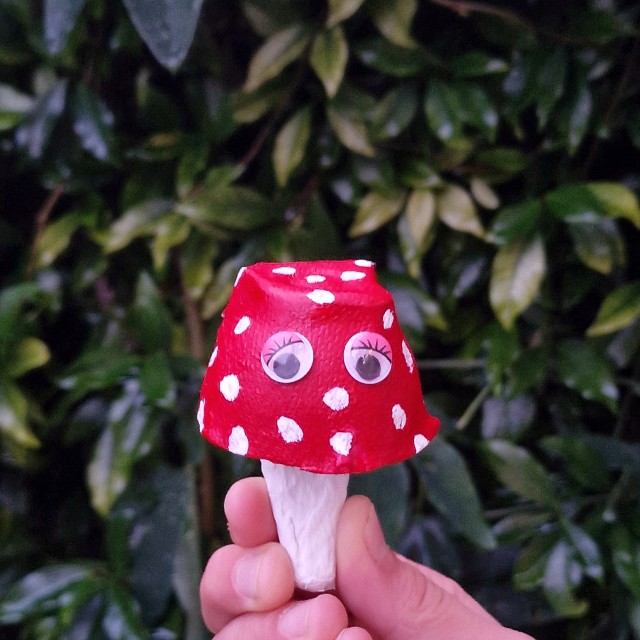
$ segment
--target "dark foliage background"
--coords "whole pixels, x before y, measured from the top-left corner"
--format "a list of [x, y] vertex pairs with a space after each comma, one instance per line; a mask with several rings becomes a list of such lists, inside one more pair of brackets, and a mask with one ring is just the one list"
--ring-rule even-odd
[[352, 490], [367, 492], [377, 503], [390, 541], [403, 552], [454, 577], [504, 622], [542, 638], [640, 640], [640, 206], [639, 1], [328, 0], [319, 4], [292, 0], [122, 0], [0, 1], [0, 637], [28, 639], [203, 638], [196, 590], [204, 559], [226, 536], [220, 501], [235, 476], [256, 472], [255, 466], [204, 446], [195, 427], [196, 397], [220, 315], [239, 267], [252, 261], [352, 257], [373, 258], [397, 302], [399, 317], [419, 359], [429, 408], [442, 419], [442, 435], [410, 463], [353, 479]]

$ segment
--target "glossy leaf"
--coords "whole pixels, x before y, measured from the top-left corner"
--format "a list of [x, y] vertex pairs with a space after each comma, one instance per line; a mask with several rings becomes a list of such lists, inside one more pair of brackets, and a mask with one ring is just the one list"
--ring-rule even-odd
[[560, 505], [559, 499], [554, 486], [545, 468], [525, 449], [504, 440], [496, 439], [482, 444], [481, 446], [487, 462], [493, 471], [503, 484], [519, 496], [546, 508], [558, 509]]
[[325, 30], [315, 37], [311, 51], [310, 63], [317, 76], [323, 83], [327, 96], [331, 98], [337, 93], [343, 78], [349, 54], [348, 45], [341, 25]]
[[175, 209], [179, 213], [196, 222], [208, 223], [228, 229], [243, 231], [248, 231], [264, 227], [276, 221], [279, 215], [277, 210], [274, 206], [266, 197], [254, 190], [244, 187], [229, 186], [204, 189], [189, 199], [178, 204]]
[[0, 377], [0, 434], [9, 438], [20, 446], [32, 449], [40, 447], [40, 442], [27, 423], [28, 401], [17, 385], [13, 382]]
[[177, 69], [182, 63], [186, 57], [192, 42], [200, 12], [202, 0], [123, 0], [130, 17], [138, 32], [156, 58], [161, 64], [170, 69]]
[[479, 51], [469, 51], [454, 58], [451, 64], [454, 75], [464, 78], [470, 78], [501, 73], [508, 71], [508, 65], [505, 60], [491, 56]]
[[349, 230], [349, 237], [356, 237], [370, 233], [378, 229], [386, 224], [400, 213], [405, 201], [405, 195], [402, 191], [392, 195], [385, 195], [375, 192], [369, 192], [361, 201], [352, 224]]
[[586, 82], [577, 89], [573, 97], [568, 116], [567, 133], [568, 150], [570, 154], [575, 153], [580, 145], [588, 130], [593, 108], [593, 101], [591, 92]]
[[368, 141], [368, 134], [366, 128], [363, 123], [355, 120], [348, 114], [344, 111], [337, 108], [329, 108], [327, 111], [327, 117], [330, 125], [337, 137], [344, 146], [353, 151], [366, 157], [375, 157], [375, 150]]
[[129, 593], [119, 586], [112, 586], [107, 593], [107, 600], [101, 623], [102, 632], [107, 640], [147, 640], [150, 636], [143, 623], [140, 615], [139, 606]]
[[372, 137], [376, 140], [382, 140], [396, 137], [404, 131], [411, 123], [417, 110], [417, 97], [415, 89], [410, 85], [404, 85], [384, 96], [375, 109], [372, 115]]
[[358, 11], [358, 10], [365, 0], [328, 0], [328, 13], [326, 23], [327, 28], [331, 28], [339, 23], [348, 19]]
[[80, 141], [82, 148], [94, 156], [97, 160], [105, 161], [112, 155], [113, 139], [112, 127], [114, 123], [113, 115], [96, 95], [81, 84], [74, 93], [74, 117], [73, 128]]
[[454, 184], [448, 184], [442, 191], [437, 194], [437, 213], [440, 220], [445, 224], [455, 230], [471, 234], [480, 238], [484, 238], [485, 232], [482, 223], [478, 215], [475, 204], [466, 190]]
[[378, 29], [389, 41], [398, 46], [411, 48], [417, 46], [411, 34], [412, 22], [418, 7], [417, 0], [393, 0], [387, 1], [379, 0], [369, 3], [369, 10], [373, 21]]
[[604, 568], [600, 551], [596, 542], [584, 529], [567, 520], [562, 520], [562, 526], [567, 535], [568, 539], [572, 544], [577, 561], [583, 566], [584, 573], [592, 579], [601, 582], [604, 575]]
[[618, 288], [606, 296], [601, 305], [594, 321], [587, 331], [587, 335], [592, 336], [605, 335], [624, 328], [628, 326], [640, 316], [640, 282], [632, 282]]
[[285, 186], [291, 174], [303, 160], [311, 132], [311, 112], [309, 108], [304, 108], [295, 113], [283, 126], [276, 137], [272, 156], [272, 160], [277, 181], [280, 186]]
[[463, 107], [460, 96], [453, 87], [438, 80], [431, 80], [425, 98], [424, 108], [430, 128], [439, 139], [445, 142], [461, 136], [463, 123], [462, 119]]
[[454, 447], [442, 439], [435, 439], [424, 451], [417, 463], [420, 476], [430, 501], [445, 517], [455, 532], [459, 533], [484, 550], [494, 548], [496, 544], [495, 538], [484, 517], [481, 504], [470, 477], [466, 462]]
[[37, 245], [34, 248], [34, 259], [38, 268], [45, 268], [50, 266], [67, 248], [74, 233], [81, 227], [86, 225], [91, 226], [95, 221], [96, 217], [93, 212], [81, 213], [76, 211], [63, 216], [52, 222], [45, 227], [39, 237]]
[[561, 342], [558, 346], [557, 361], [556, 365], [559, 377], [565, 385], [581, 394], [585, 399], [598, 402], [606, 406], [612, 411], [616, 411], [619, 392], [615, 382], [613, 367], [609, 360], [590, 343], [574, 339]]
[[176, 213], [171, 213], [159, 220], [155, 226], [155, 233], [151, 245], [151, 250], [154, 268], [157, 272], [164, 267], [166, 263], [170, 249], [183, 243], [188, 238], [191, 227], [188, 220]]
[[357, 45], [354, 50], [357, 56], [363, 64], [391, 76], [400, 78], [412, 76], [424, 69], [425, 63], [421, 56], [416, 54], [415, 50], [397, 46], [382, 38], [370, 38]]
[[168, 358], [163, 352], [159, 351], [146, 359], [140, 373], [140, 381], [141, 389], [148, 402], [163, 408], [170, 408], [175, 401], [176, 393], [176, 389], [172, 373], [169, 366]]
[[536, 109], [540, 127], [544, 128], [547, 124], [555, 107], [565, 91], [565, 79], [568, 64], [566, 52], [563, 48], [558, 47], [549, 55], [544, 60], [539, 70], [537, 80], [538, 90]]
[[198, 301], [214, 278], [214, 269], [215, 259], [219, 252], [219, 244], [203, 235], [192, 235], [184, 245], [180, 255], [180, 259], [182, 271], [183, 285], [191, 298]]
[[546, 258], [543, 244], [540, 238], [536, 237], [531, 241], [517, 241], [500, 248], [493, 261], [491, 279], [489, 287], [489, 296], [491, 305], [498, 319], [504, 328], [508, 330], [512, 327], [517, 317], [532, 304], [539, 292], [541, 284], [546, 272]]
[[79, 15], [86, 3], [86, 0], [46, 0], [44, 6], [44, 36], [48, 52], [53, 55], [60, 53], [64, 48], [69, 34], [75, 25]]
[[21, 122], [26, 115], [32, 110], [34, 103], [33, 98], [15, 89], [11, 85], [0, 83], [0, 132], [11, 129]]
[[410, 193], [406, 203], [405, 213], [412, 239], [417, 247], [422, 247], [425, 243], [437, 220], [436, 211], [436, 198], [434, 194], [431, 190], [423, 189], [415, 189]]
[[593, 222], [572, 222], [569, 226], [569, 231], [574, 243], [576, 254], [586, 266], [602, 274], [608, 275], [616, 267], [624, 265], [626, 259], [623, 240], [614, 221], [609, 219], [601, 219]]
[[303, 53], [309, 42], [309, 34], [306, 28], [298, 24], [278, 32], [272, 36], [260, 47], [251, 60], [246, 81], [243, 87], [243, 91], [248, 93], [254, 91], [266, 82], [278, 76], [280, 72]]
[[640, 205], [637, 197], [634, 192], [623, 184], [612, 182], [591, 182], [586, 184], [586, 187], [599, 203], [602, 211], [607, 215], [611, 217], [618, 217], [626, 219], [633, 223], [638, 228], [640, 228]]
[[490, 229], [490, 237], [499, 244], [504, 244], [511, 243], [523, 238], [531, 237], [536, 229], [543, 211], [542, 203], [537, 199], [533, 200], [525, 200], [517, 204], [506, 207], [500, 210], [493, 220]]
[[570, 547], [565, 541], [559, 541], [549, 555], [542, 583], [545, 595], [549, 602], [558, 613], [567, 617], [578, 617], [584, 614], [588, 609], [588, 603], [583, 600], [576, 600], [573, 591], [574, 586], [571, 581], [571, 573], [573, 560]]
[[477, 177], [473, 177], [470, 182], [470, 191], [477, 203], [483, 208], [492, 210], [497, 209], [500, 205], [500, 199], [496, 192], [488, 185], [486, 181]]
[[490, 98], [488, 94], [479, 84], [473, 83], [463, 83], [455, 87], [459, 97], [460, 111], [460, 115], [463, 121], [483, 133], [487, 140], [494, 142], [499, 119], [497, 108]]
[[158, 289], [149, 274], [141, 272], [136, 286], [134, 302], [129, 310], [126, 320], [126, 324], [142, 349], [148, 353], [166, 349], [171, 344], [171, 335], [172, 329], [171, 318], [163, 302]]
[[43, 341], [34, 337], [26, 337], [16, 344], [10, 355], [6, 364], [6, 374], [10, 377], [17, 378], [34, 369], [42, 366], [49, 361], [51, 354], [49, 349]]

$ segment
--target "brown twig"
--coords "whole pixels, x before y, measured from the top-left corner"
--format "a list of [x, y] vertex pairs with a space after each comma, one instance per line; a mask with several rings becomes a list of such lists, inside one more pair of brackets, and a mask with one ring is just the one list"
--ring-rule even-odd
[[523, 27], [529, 30], [536, 31], [535, 25], [511, 11], [483, 3], [465, 0], [431, 0], [432, 3], [449, 9], [455, 12], [461, 17], [466, 18], [472, 13], [480, 13], [497, 17], [511, 24]]
[[33, 239], [27, 269], [27, 277], [30, 279], [33, 275], [36, 265], [37, 254], [39, 247], [41, 236], [53, 210], [64, 192], [65, 188], [64, 183], [58, 183], [48, 196], [40, 208], [35, 219]]

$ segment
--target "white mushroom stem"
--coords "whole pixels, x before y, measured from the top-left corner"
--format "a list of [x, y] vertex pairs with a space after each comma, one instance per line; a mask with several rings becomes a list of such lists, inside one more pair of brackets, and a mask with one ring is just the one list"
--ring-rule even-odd
[[336, 538], [338, 518], [347, 493], [349, 474], [318, 474], [262, 460], [262, 472], [266, 482], [280, 542], [286, 549], [292, 561], [297, 586], [307, 591], [319, 592], [335, 588], [336, 558]]

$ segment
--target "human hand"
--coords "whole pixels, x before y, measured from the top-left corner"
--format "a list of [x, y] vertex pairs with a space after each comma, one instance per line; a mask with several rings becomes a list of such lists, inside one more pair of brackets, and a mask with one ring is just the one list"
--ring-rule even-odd
[[211, 630], [218, 633], [217, 640], [290, 639], [325, 640], [531, 640], [529, 636], [503, 627], [456, 583], [438, 573], [395, 554], [385, 543], [373, 505], [367, 498], [356, 496], [349, 498], [343, 508], [338, 526], [336, 595], [323, 594], [301, 602], [293, 601], [294, 587], [293, 569], [285, 550], [275, 542], [277, 534], [264, 481], [259, 477], [236, 482], [228, 494], [224, 505], [233, 544], [214, 552], [205, 570], [201, 584], [201, 603], [204, 620]]

